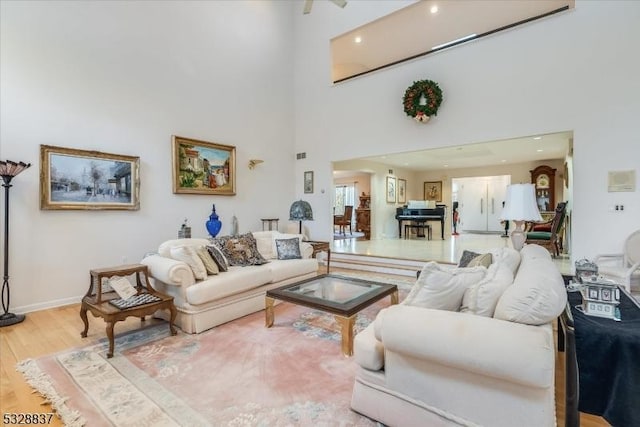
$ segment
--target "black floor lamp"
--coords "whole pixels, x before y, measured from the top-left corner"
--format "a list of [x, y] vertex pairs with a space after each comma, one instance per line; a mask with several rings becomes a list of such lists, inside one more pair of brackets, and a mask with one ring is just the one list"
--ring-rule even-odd
[[3, 313], [0, 317], [0, 328], [22, 322], [26, 317], [23, 315], [17, 315], [9, 312], [10, 302], [10, 292], [8, 266], [9, 266], [9, 190], [11, 186], [11, 179], [32, 165], [21, 162], [15, 162], [8, 160], [6, 161], [0, 161], [0, 175], [4, 181], [2, 185], [5, 189], [5, 210], [4, 215], [5, 219], [4, 236], [4, 272], [2, 290], [2, 301]]

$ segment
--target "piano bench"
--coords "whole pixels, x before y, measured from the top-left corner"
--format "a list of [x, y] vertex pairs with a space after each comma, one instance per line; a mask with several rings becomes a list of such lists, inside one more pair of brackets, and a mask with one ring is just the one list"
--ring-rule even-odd
[[[409, 235], [408, 231], [411, 229], [415, 229], [417, 232], [417, 237], [427, 237], [428, 241], [432, 239], [432, 229], [430, 224], [424, 223], [419, 224], [404, 224], [404, 238], [407, 239]], [[426, 236], [424, 235], [426, 230]]]

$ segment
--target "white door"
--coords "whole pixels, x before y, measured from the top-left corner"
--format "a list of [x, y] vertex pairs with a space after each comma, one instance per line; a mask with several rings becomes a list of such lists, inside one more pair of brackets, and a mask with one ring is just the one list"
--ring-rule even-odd
[[510, 181], [510, 176], [505, 175], [503, 176], [475, 177], [467, 178], [455, 178], [458, 188], [459, 211], [460, 225], [461, 229], [466, 232], [501, 232], [504, 228], [500, 223], [500, 217], [502, 210], [502, 203], [506, 194], [506, 188]]
[[500, 224], [500, 217], [502, 210], [502, 203], [506, 198], [506, 189], [510, 182], [510, 176], [506, 175], [501, 176], [492, 176], [488, 181], [487, 208], [487, 231], [502, 232], [504, 229], [504, 225]]
[[464, 231], [482, 231], [486, 230], [486, 182], [482, 179], [465, 178], [460, 180], [459, 191], [459, 214], [460, 228]]

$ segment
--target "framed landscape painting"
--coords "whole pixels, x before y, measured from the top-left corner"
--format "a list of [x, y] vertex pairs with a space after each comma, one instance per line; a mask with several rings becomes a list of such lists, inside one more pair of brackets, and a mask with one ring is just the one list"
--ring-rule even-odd
[[386, 202], [389, 203], [396, 203], [396, 178], [394, 177], [387, 176], [386, 179]]
[[424, 182], [424, 200], [431, 201], [442, 202], [442, 181], [436, 181], [434, 182]]
[[41, 145], [40, 150], [40, 208], [44, 210], [138, 210], [140, 182], [139, 175], [139, 157], [105, 153], [101, 152]]
[[173, 193], [218, 195], [235, 195], [236, 178], [235, 147], [231, 146], [176, 136], [172, 136], [173, 164]]

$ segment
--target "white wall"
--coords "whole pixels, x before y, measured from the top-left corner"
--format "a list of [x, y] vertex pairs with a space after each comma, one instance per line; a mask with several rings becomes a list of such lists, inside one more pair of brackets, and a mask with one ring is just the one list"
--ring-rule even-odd
[[[607, 193], [607, 171], [631, 169], [640, 169], [640, 143], [637, 130], [637, 115], [640, 110], [640, 57], [637, 53], [637, 42], [640, 38], [640, 3], [621, 1], [578, 1], [574, 10], [336, 85], [330, 83], [328, 44], [329, 39], [411, 2], [365, 1], [352, 2], [343, 10], [318, 2], [310, 16], [294, 16], [296, 32], [295, 70], [296, 150], [308, 152], [304, 168], [296, 162], [297, 181], [304, 170], [315, 169], [318, 180], [330, 181], [331, 161], [487, 141], [570, 130], [574, 131], [572, 243], [574, 257], [592, 257], [597, 253], [619, 251], [625, 236], [640, 227], [640, 189], [632, 193]], [[402, 112], [401, 95], [413, 81], [427, 78], [437, 81], [444, 92], [444, 101], [438, 115], [427, 124], [417, 123]], [[330, 219], [317, 216], [312, 234], [329, 234]], [[613, 213], [609, 209], [612, 204], [625, 204], [625, 213]], [[315, 206], [331, 203], [319, 196], [312, 201]], [[372, 182], [372, 202], [375, 189]]]
[[[232, 215], [237, 215], [241, 232], [261, 229], [260, 217], [280, 217], [280, 229], [286, 228], [290, 204], [295, 200], [294, 185], [292, 30], [292, 4], [287, 2], [74, 2], [1, 2], [0, 67], [0, 158], [32, 162], [32, 167], [14, 180], [11, 195], [10, 261], [11, 309], [18, 312], [76, 301], [86, 292], [90, 269], [136, 262], [166, 239], [177, 237], [178, 227], [187, 216], [194, 237], [207, 235], [204, 225], [214, 202], [223, 223], [222, 235], [230, 231]], [[108, 152], [141, 157], [141, 207], [139, 211], [44, 211], [39, 209], [39, 144]], [[237, 146], [237, 196], [173, 195], [171, 179], [171, 134]], [[251, 171], [247, 167], [249, 158], [266, 160]]]

